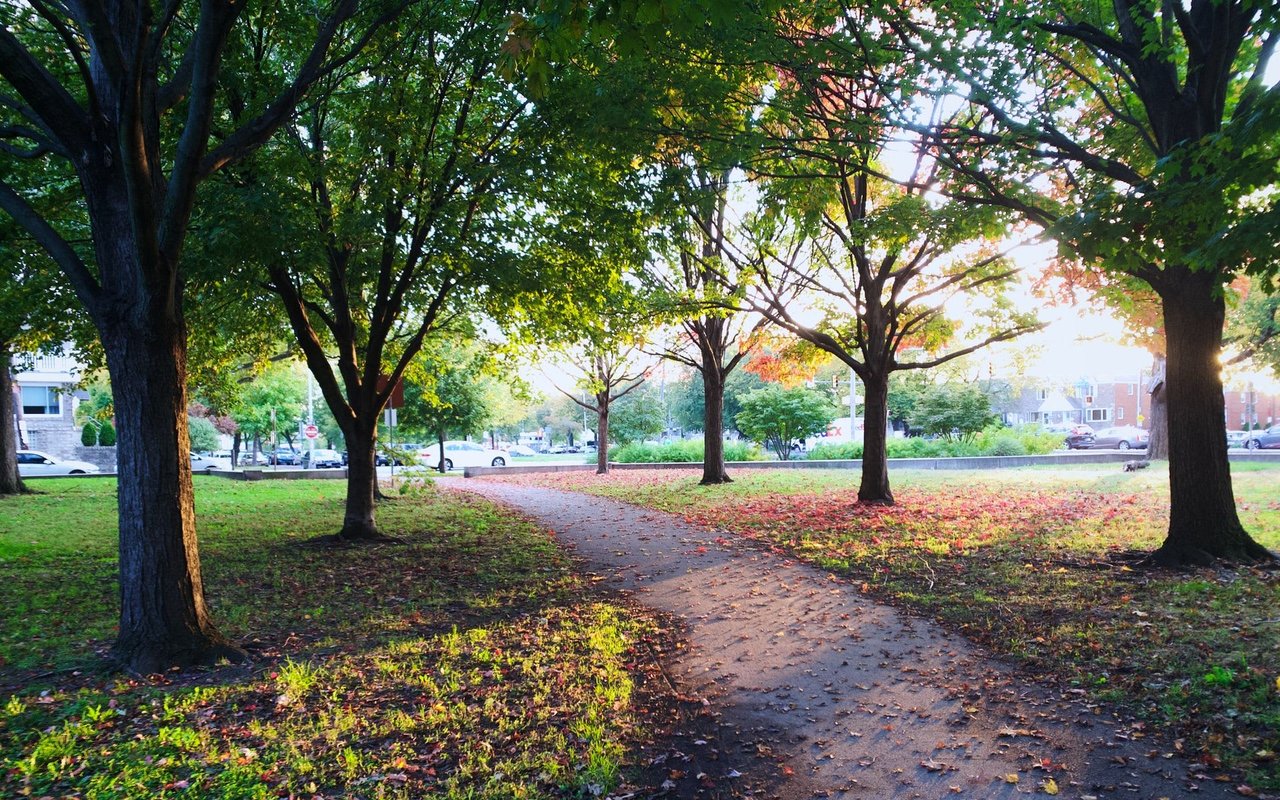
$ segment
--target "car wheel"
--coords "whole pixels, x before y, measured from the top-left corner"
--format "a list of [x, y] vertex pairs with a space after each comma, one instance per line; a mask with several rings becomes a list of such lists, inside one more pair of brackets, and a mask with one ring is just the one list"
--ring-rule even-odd
[[450, 459], [445, 459], [444, 463], [446, 471], [452, 471], [454, 467], [453, 468], [453, 463]]
[[1245, 445], [1248, 450], [1255, 450], [1260, 449], [1261, 445], [1260, 440], [1256, 439], [1249, 439]]
[[68, 474], [73, 475], [81, 475], [88, 474], [84, 470], [74, 469], [70, 470]]
[[501, 457], [495, 457], [492, 461], [491, 465], [494, 467], [504, 467], [506, 464], [505, 460]]
[[1118, 449], [1125, 451], [1130, 450], [1131, 446], [1129, 442], [1121, 440], [1118, 445]]

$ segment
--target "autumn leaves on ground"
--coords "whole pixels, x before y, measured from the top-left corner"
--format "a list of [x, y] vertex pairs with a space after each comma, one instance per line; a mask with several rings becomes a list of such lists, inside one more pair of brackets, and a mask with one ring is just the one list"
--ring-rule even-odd
[[[403, 487], [379, 512], [385, 528], [404, 545], [336, 550], [307, 544], [341, 520], [341, 482], [229, 483], [202, 478], [196, 497], [209, 597], [221, 626], [254, 654], [254, 663], [140, 682], [100, 672], [115, 616], [113, 484], [103, 480], [34, 483], [43, 494], [0, 502], [0, 795], [120, 797], [574, 797], [622, 791], [677, 719], [653, 655], [668, 626], [641, 609], [594, 590], [545, 532], [488, 503], [420, 485]], [[1257, 790], [1280, 788], [1275, 751], [1280, 748], [1280, 580], [1275, 572], [1219, 569], [1185, 573], [1153, 572], [1135, 565], [1136, 554], [1159, 543], [1167, 500], [1157, 471], [1125, 475], [1109, 468], [981, 473], [901, 473], [896, 508], [857, 506], [853, 472], [743, 471], [729, 487], [697, 487], [697, 472], [625, 472], [526, 477], [519, 480], [607, 495], [674, 512], [735, 539], [829, 568], [869, 593], [942, 620], [1043, 680], [1065, 683], [1100, 701], [1127, 703], [1152, 726], [1172, 730], [1172, 745], [1206, 767], [1233, 766]], [[1280, 470], [1236, 468], [1241, 515], [1260, 542], [1280, 548]]]

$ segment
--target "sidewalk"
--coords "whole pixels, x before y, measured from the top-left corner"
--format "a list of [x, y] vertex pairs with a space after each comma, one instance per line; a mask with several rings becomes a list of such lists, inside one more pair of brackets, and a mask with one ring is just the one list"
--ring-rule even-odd
[[707, 699], [726, 736], [712, 781], [741, 787], [730, 796], [750, 796], [750, 775], [768, 769], [783, 777], [782, 798], [1013, 798], [1032, 794], [1068, 798], [1238, 798], [1234, 785], [1188, 774], [1187, 765], [1160, 736], [1099, 706], [1087, 705], [1075, 691], [1061, 694], [1021, 681], [1013, 670], [934, 624], [865, 598], [856, 587], [823, 572], [694, 528], [669, 515], [579, 494], [474, 480], [454, 489], [475, 492], [516, 508], [549, 529], [594, 571], [641, 603], [682, 619], [690, 647], [667, 666], [681, 694]]

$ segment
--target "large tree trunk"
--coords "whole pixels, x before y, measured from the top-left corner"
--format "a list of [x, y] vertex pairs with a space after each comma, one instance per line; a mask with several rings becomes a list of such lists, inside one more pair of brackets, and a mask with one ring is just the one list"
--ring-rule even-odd
[[888, 505], [892, 505], [894, 500], [890, 487], [887, 462], [888, 382], [888, 374], [864, 376], [864, 420], [862, 470], [858, 496], [859, 502]]
[[724, 376], [715, 364], [709, 363], [704, 358], [704, 364], [701, 370], [704, 390], [704, 451], [702, 485], [728, 484], [731, 480], [727, 473], [724, 454]]
[[376, 413], [374, 425], [364, 424], [358, 419], [344, 433], [348, 453], [347, 476], [347, 490], [343, 526], [338, 535], [340, 539], [351, 541], [381, 540], [385, 538], [377, 529], [375, 517], [375, 500], [377, 492], [376, 451]]
[[0, 345], [0, 419], [3, 423], [0, 433], [0, 495], [24, 494], [27, 490], [19, 475], [16, 457], [18, 448], [17, 439], [15, 389], [11, 373], [11, 357], [8, 344]]
[[119, 578], [121, 609], [120, 629], [112, 653], [128, 669], [143, 674], [162, 671], [176, 665], [210, 663], [222, 657], [244, 657], [213, 626], [205, 602], [197, 544], [187, 422], [185, 331], [181, 323], [152, 305], [150, 314], [121, 315], [101, 330], [111, 378], [118, 429]]
[[608, 473], [608, 437], [609, 415], [609, 401], [607, 389], [603, 400], [597, 395], [597, 427], [596, 431], [597, 453], [597, 469], [596, 474], [603, 475]]
[[1232, 487], [1225, 434], [1224, 401], [1219, 358], [1226, 306], [1211, 273], [1184, 273], [1158, 287], [1163, 305], [1167, 343], [1167, 377], [1169, 468], [1171, 505], [1168, 535], [1162, 546], [1150, 557], [1154, 563], [1165, 565], [1207, 564], [1216, 558], [1253, 563], [1272, 556], [1246, 533], [1238, 517]]
[[1165, 385], [1166, 379], [1166, 365], [1164, 356], [1156, 356], [1153, 365], [1153, 374], [1150, 392], [1150, 414], [1147, 424], [1149, 432], [1148, 459], [1165, 460], [1169, 459], [1168, 434], [1168, 418], [1167, 397]]

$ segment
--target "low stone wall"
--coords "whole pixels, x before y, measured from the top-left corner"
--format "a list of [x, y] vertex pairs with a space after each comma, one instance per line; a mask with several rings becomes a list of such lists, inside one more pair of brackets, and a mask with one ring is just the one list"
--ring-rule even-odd
[[276, 470], [270, 469], [248, 468], [240, 470], [210, 470], [207, 474], [232, 480], [245, 481], [280, 480], [347, 479], [347, 469], [282, 469]]
[[[1001, 469], [1037, 466], [1122, 463], [1146, 458], [1142, 450], [1097, 452], [1077, 451], [1030, 456], [947, 457], [925, 458], [895, 458], [888, 461], [890, 469], [959, 470]], [[811, 460], [730, 462], [726, 465], [729, 470], [758, 469], [861, 469], [862, 461], [858, 459], [844, 460]], [[508, 467], [472, 467], [465, 470], [465, 478], [488, 475], [583, 471], [595, 471], [596, 465], [527, 465]], [[610, 463], [610, 470], [695, 470], [703, 468], [701, 462], [683, 463]], [[1231, 462], [1270, 462], [1280, 464], [1280, 452], [1253, 452], [1230, 453]]]
[[94, 464], [104, 472], [115, 472], [117, 465], [117, 451], [115, 446], [94, 446], [90, 447], [78, 444], [71, 449], [69, 458]]

